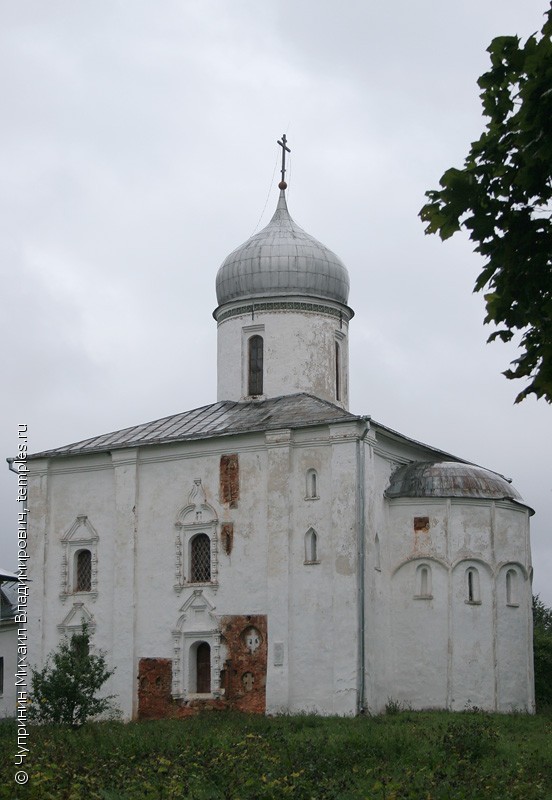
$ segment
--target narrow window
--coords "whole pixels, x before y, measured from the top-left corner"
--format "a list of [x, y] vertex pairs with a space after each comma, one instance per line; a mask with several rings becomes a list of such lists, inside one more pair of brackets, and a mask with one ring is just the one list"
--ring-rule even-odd
[[193, 583], [201, 583], [210, 581], [211, 577], [211, 545], [209, 537], [205, 534], [198, 534], [191, 540], [191, 556], [190, 561], [191, 565], [190, 574], [190, 581]]
[[75, 581], [74, 583], [76, 592], [87, 592], [91, 591], [92, 568], [92, 559], [90, 550], [81, 550], [77, 552], [75, 562]]
[[211, 692], [211, 650], [210, 645], [206, 642], [202, 642], [197, 646], [196, 655], [196, 689], [197, 693], [207, 694]]
[[338, 342], [335, 342], [335, 386], [336, 400], [339, 401], [341, 400], [341, 359], [340, 346]]
[[478, 570], [472, 567], [468, 569], [466, 574], [467, 578], [467, 603], [480, 603], [479, 580]]
[[317, 544], [317, 535], [315, 531], [311, 528], [305, 535], [305, 563], [315, 563], [318, 561]]
[[419, 565], [416, 572], [416, 592], [415, 596], [418, 598], [427, 598], [431, 599], [432, 595], [431, 576], [431, 571], [429, 565]]
[[2, 695], [4, 690], [4, 658], [0, 656], [0, 695]]
[[517, 575], [515, 570], [509, 569], [506, 574], [506, 587], [507, 605], [518, 605], [517, 598]]
[[263, 395], [263, 337], [256, 335], [249, 338], [248, 349], [248, 395], [251, 396]]
[[380, 545], [380, 541], [378, 533], [376, 533], [374, 541], [375, 559], [375, 569], [381, 572], [381, 560]]
[[318, 494], [317, 475], [316, 470], [312, 469], [308, 469], [306, 477], [306, 499], [314, 499], [318, 498]]

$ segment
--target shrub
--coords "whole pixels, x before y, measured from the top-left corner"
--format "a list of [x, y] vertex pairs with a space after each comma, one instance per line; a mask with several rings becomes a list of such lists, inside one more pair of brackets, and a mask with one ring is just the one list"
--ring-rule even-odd
[[552, 609], [546, 607], [538, 595], [533, 597], [534, 650], [535, 693], [537, 708], [541, 709], [547, 706], [552, 706]]
[[87, 626], [83, 624], [81, 632], [74, 633], [70, 639], [61, 642], [57, 651], [50, 654], [42, 670], [32, 670], [31, 687], [31, 704], [29, 708], [29, 718], [38, 722], [63, 724], [78, 727], [92, 717], [115, 710], [112, 701], [114, 696], [99, 698], [95, 695], [114, 672], [107, 669], [104, 652], [94, 655], [90, 653], [90, 638]]

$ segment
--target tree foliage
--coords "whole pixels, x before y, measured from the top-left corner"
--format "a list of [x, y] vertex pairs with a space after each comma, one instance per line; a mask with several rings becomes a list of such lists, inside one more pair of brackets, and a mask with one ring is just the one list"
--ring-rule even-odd
[[552, 6], [540, 35], [534, 34], [522, 45], [517, 36], [503, 36], [494, 39], [489, 48], [492, 68], [478, 79], [484, 115], [488, 120], [485, 131], [472, 146], [462, 169], [449, 168], [440, 179], [441, 189], [425, 192], [429, 202], [421, 209], [420, 216], [427, 224], [426, 233], [438, 233], [444, 241], [462, 228], [468, 229], [476, 251], [486, 259], [473, 291], [485, 290], [486, 312], [485, 323], [493, 323], [499, 328], [489, 336], [488, 342], [498, 338], [507, 342], [519, 331], [521, 354], [504, 373], [508, 379], [525, 379], [526, 385], [516, 398], [517, 403], [532, 393], [552, 403], [552, 222], [551, 218], [552, 172]]
[[538, 595], [533, 597], [534, 650], [535, 692], [537, 708], [541, 709], [547, 706], [552, 706], [552, 609], [546, 607]]
[[30, 718], [40, 722], [64, 724], [77, 728], [90, 718], [113, 710], [113, 696], [98, 698], [97, 693], [113, 672], [107, 669], [104, 653], [94, 655], [90, 653], [90, 638], [87, 626], [83, 624], [81, 632], [74, 633], [70, 639], [61, 642], [58, 649], [49, 656], [42, 670], [32, 670], [32, 681], [31, 704], [29, 711]]

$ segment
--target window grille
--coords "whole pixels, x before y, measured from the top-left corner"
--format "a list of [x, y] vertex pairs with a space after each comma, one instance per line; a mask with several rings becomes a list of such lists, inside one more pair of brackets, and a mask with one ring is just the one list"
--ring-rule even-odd
[[199, 534], [191, 541], [191, 570], [190, 579], [192, 583], [196, 583], [209, 582], [211, 578], [211, 545], [209, 537], [205, 534]]
[[76, 560], [76, 572], [75, 591], [80, 592], [87, 592], [91, 591], [92, 571], [92, 562], [91, 551], [87, 550], [82, 550], [78, 552]]

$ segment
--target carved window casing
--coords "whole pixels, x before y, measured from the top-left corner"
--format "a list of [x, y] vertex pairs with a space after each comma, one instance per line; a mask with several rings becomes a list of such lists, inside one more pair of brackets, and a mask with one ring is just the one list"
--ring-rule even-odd
[[79, 515], [71, 526], [62, 537], [62, 554], [60, 596], [62, 600], [75, 594], [85, 594], [92, 599], [96, 599], [98, 592], [98, 548], [99, 536], [86, 515]]
[[180, 609], [180, 617], [173, 632], [172, 696], [177, 699], [184, 699], [198, 695], [217, 697], [221, 696], [221, 636], [217, 619], [214, 613], [214, 607], [203, 594], [203, 589], [195, 589]]
[[216, 589], [218, 585], [218, 519], [215, 511], [206, 501], [205, 492], [200, 479], [196, 479], [189, 497], [188, 505], [181, 510], [175, 524], [176, 533], [175, 542], [175, 591], [179, 594], [185, 587], [200, 584], [204, 584]]

